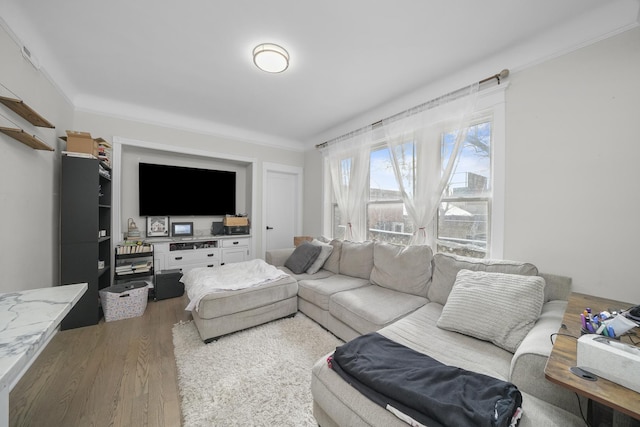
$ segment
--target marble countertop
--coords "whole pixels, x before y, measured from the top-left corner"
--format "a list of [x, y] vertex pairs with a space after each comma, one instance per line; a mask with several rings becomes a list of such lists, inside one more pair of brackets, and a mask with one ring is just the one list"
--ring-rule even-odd
[[49, 338], [55, 331], [62, 320], [80, 298], [87, 291], [87, 283], [77, 284], [21, 291], [0, 294], [0, 390], [13, 386], [15, 381], [25, 368], [29, 366], [32, 360], [47, 343]]

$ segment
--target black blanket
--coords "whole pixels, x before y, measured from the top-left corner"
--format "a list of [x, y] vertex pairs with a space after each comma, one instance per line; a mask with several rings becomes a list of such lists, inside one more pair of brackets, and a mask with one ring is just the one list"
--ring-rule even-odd
[[388, 339], [377, 333], [371, 333], [359, 337], [337, 348], [329, 361], [331, 368], [355, 388], [376, 403], [385, 408], [391, 406], [421, 423], [430, 427], [451, 426], [509, 426], [513, 416], [522, 404], [521, 394], [515, 385], [489, 376], [445, 365], [424, 354], [420, 353]]

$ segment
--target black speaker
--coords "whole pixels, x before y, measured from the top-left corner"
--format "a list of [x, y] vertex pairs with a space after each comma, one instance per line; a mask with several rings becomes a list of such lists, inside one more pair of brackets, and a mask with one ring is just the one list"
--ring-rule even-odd
[[212, 224], [211, 231], [211, 235], [223, 235], [224, 233], [224, 226], [222, 221], [218, 222], [213, 221]]
[[155, 299], [159, 300], [183, 296], [184, 292], [184, 284], [179, 281], [182, 276], [182, 273], [180, 269], [174, 269], [172, 270], [164, 270], [156, 274], [155, 279]]

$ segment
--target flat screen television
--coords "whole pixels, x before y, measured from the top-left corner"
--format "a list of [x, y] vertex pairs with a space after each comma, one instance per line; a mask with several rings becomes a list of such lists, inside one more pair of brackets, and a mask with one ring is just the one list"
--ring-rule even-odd
[[216, 216], [236, 213], [236, 172], [144, 163], [139, 163], [139, 216]]

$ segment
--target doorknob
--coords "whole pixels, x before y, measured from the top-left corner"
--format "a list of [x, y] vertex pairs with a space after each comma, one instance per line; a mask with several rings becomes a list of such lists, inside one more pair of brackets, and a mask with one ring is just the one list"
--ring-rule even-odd
[[266, 230], [272, 230], [275, 228], [268, 226], [266, 226]]

